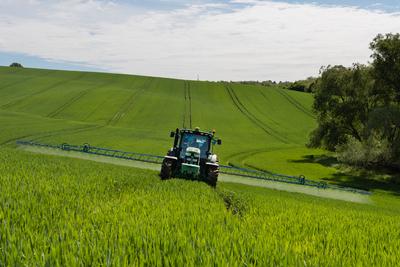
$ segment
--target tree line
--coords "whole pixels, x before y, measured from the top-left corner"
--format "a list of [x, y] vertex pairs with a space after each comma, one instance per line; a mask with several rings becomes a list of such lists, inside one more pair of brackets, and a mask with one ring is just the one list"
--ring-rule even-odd
[[275, 85], [285, 89], [303, 92], [311, 92], [313, 91], [313, 87], [316, 80], [317, 79], [313, 77], [309, 77], [309, 78], [292, 82], [288, 81], [278, 81], [280, 82], [270, 80], [260, 81], [240, 81], [236, 83], [251, 85], [259, 85], [267, 87], [275, 86]]
[[347, 164], [365, 167], [387, 167], [400, 170], [400, 34], [379, 34], [370, 44], [372, 62], [366, 65], [354, 63], [352, 67], [337, 66], [329, 66], [321, 68], [320, 75], [313, 83], [312, 90], [314, 97], [313, 108], [317, 116], [318, 127], [311, 133], [308, 147], [320, 147], [337, 152], [338, 160]]

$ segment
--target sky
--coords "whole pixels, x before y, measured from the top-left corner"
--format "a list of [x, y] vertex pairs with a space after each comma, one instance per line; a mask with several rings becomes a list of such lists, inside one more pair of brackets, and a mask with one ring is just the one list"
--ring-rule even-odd
[[27, 67], [121, 73], [186, 79], [217, 80], [259, 80], [292, 81], [318, 75], [321, 66], [338, 64], [348, 66], [355, 62], [367, 64], [370, 58], [369, 44], [378, 33], [400, 32], [400, 1], [346, 0], [319, 1], [297, 0], [274, 1], [266, 0], [150, 0], [144, 1], [130, 0], [0, 0], [0, 65], [7, 65], [16, 61]]

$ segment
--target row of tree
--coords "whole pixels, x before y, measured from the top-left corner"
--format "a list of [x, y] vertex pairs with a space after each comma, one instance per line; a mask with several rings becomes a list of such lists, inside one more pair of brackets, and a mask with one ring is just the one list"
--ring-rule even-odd
[[355, 64], [351, 68], [340, 66], [329, 66], [321, 69], [321, 75], [313, 84], [312, 90], [315, 98], [313, 107], [317, 115], [318, 126], [312, 133], [310, 137], [309, 146], [314, 147], [321, 147], [338, 152], [338, 159], [345, 163], [367, 167], [387, 167], [400, 169], [400, 34], [379, 35], [371, 42], [370, 47], [372, 51], [372, 63], [367, 65]]
[[284, 88], [290, 90], [305, 92], [312, 92], [313, 90], [314, 83], [317, 79], [313, 77], [310, 77], [304, 80], [300, 80], [292, 82], [286, 81], [280, 81], [278, 82], [270, 80], [262, 81], [241, 81], [237, 83], [252, 85], [259, 85], [269, 87], [276, 85], [281, 86], [279, 87]]

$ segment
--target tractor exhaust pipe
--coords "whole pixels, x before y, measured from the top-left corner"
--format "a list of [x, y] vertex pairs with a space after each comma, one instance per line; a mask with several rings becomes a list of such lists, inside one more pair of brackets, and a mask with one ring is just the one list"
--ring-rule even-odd
[[174, 135], [175, 139], [174, 137], [174, 147], [177, 147], [179, 139], [179, 128], [177, 128]]

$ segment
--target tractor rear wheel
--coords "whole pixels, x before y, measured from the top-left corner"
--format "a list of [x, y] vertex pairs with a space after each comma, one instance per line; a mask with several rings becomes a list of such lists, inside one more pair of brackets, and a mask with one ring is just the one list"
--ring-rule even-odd
[[172, 174], [172, 165], [173, 165], [171, 161], [169, 160], [164, 159], [162, 164], [160, 176], [162, 180], [166, 180], [171, 178]]
[[216, 183], [217, 185], [219, 171], [218, 168], [210, 168], [207, 173], [207, 182], [210, 186], [215, 187], [216, 187]]

